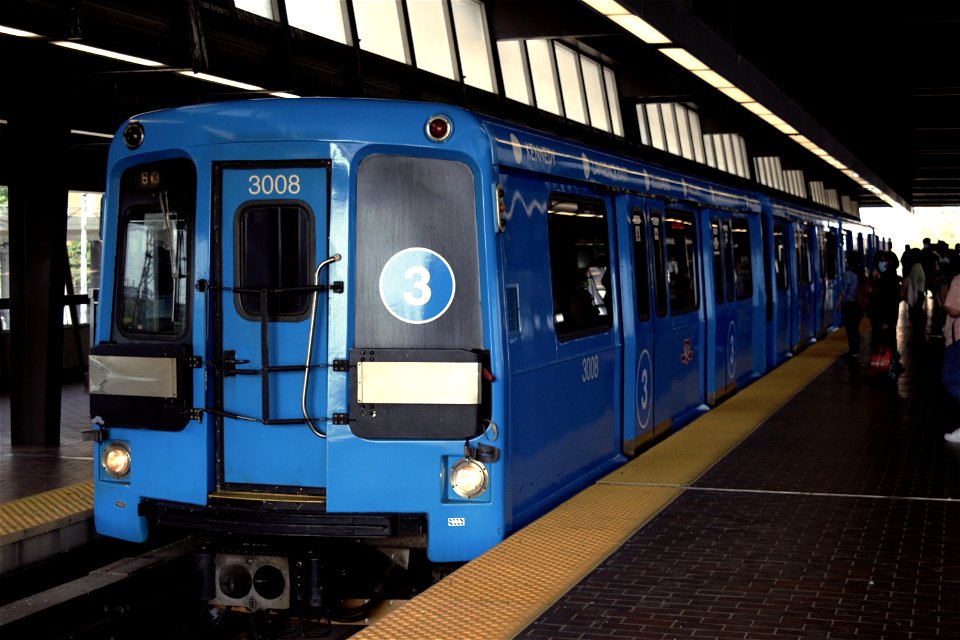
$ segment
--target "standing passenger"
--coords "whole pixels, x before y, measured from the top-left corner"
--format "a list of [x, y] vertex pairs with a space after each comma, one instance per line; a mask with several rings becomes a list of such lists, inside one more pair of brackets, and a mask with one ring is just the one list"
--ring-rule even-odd
[[[947, 293], [943, 301], [942, 307], [946, 314], [946, 319], [943, 330], [946, 345], [942, 370], [942, 380], [946, 390], [960, 403], [960, 274], [953, 276]], [[960, 425], [955, 430], [944, 435], [945, 440], [954, 443], [960, 443]], [[957, 411], [948, 411], [946, 415], [954, 415], [956, 421]]]
[[883, 251], [878, 253], [877, 275], [867, 312], [871, 323], [871, 340], [873, 355], [879, 354], [883, 349], [888, 349], [890, 354], [889, 374], [894, 378], [903, 371], [897, 351], [896, 330], [899, 313], [900, 293], [900, 279], [896, 272], [900, 262], [893, 252]]
[[903, 297], [907, 304], [911, 327], [912, 340], [922, 342], [924, 337], [926, 320], [925, 312], [926, 292], [925, 274], [920, 263], [921, 253], [918, 249], [912, 249], [909, 253], [908, 257], [912, 266], [908, 267], [904, 265]]
[[860, 255], [852, 250], [846, 253], [845, 268], [835, 309], [840, 311], [842, 323], [846, 333], [848, 344], [848, 351], [843, 355], [851, 359], [858, 359], [860, 355], [860, 340], [859, 325], [865, 311], [858, 302], [859, 284], [861, 278], [862, 270]]

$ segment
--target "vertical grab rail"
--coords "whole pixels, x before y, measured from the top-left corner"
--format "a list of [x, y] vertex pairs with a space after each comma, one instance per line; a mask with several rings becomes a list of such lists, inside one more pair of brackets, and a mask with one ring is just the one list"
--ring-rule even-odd
[[310, 323], [305, 367], [301, 400], [301, 407], [304, 419], [314, 434], [322, 438], [326, 438], [326, 433], [318, 429], [309, 416], [306, 406], [306, 401], [311, 359], [318, 298], [319, 294], [319, 276], [322, 269], [326, 266], [330, 264], [341, 260], [341, 254], [335, 254], [319, 263], [316, 269], [314, 284], [317, 288], [314, 292], [313, 297]]

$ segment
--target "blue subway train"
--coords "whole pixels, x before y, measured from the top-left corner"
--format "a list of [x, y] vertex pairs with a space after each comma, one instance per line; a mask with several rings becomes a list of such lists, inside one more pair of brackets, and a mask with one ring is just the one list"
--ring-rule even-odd
[[[867, 265], [882, 243], [871, 228], [797, 201], [672, 170], [439, 104], [355, 99], [274, 99], [211, 104], [143, 114], [123, 124], [111, 148], [102, 226], [104, 270], [90, 370], [91, 412], [95, 425], [95, 525], [101, 535], [144, 542], [155, 525], [170, 524], [319, 545], [331, 540], [359, 540], [385, 549], [420, 549], [432, 563], [468, 561], [619, 465], [646, 443], [681, 426], [838, 325], [834, 304], [846, 249], [861, 252]], [[268, 550], [224, 549], [207, 554], [211, 603], [285, 609], [308, 583], [274, 544]], [[280, 586], [251, 597], [260, 570], [279, 576]]]

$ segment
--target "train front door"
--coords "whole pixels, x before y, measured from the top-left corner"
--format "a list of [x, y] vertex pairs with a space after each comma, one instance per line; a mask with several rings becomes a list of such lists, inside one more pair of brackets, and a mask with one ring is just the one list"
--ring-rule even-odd
[[[324, 486], [326, 474], [326, 440], [314, 433], [304, 416], [305, 412], [319, 431], [318, 419], [326, 415], [326, 292], [317, 296], [314, 328], [312, 290], [319, 264], [327, 258], [329, 164], [324, 162], [227, 164], [214, 167], [218, 200], [209, 304], [213, 320], [217, 372], [215, 397], [218, 425], [218, 484], [221, 489], [312, 492]], [[305, 367], [310, 329], [314, 329], [309, 367]]]

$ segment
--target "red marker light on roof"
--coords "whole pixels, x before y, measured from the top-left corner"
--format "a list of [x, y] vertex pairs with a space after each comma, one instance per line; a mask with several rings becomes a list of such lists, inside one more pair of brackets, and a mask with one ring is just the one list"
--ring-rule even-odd
[[425, 133], [430, 140], [434, 142], [443, 142], [452, 134], [452, 124], [450, 120], [444, 116], [440, 115], [435, 115], [428, 119], [425, 129]]

